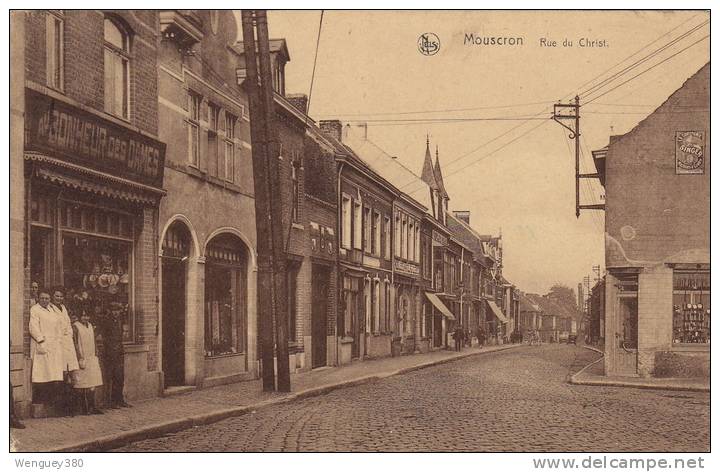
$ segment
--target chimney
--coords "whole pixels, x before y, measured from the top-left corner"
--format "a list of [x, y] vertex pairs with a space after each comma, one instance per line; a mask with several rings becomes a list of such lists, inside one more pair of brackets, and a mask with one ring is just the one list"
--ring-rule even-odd
[[304, 114], [307, 114], [308, 96], [304, 94], [288, 94], [285, 98], [298, 110]]
[[342, 136], [343, 128], [342, 124], [340, 120], [320, 120], [319, 125], [321, 130], [324, 134], [342, 142]]
[[462, 211], [454, 211], [453, 213], [454, 215], [457, 219], [462, 221], [469, 225], [470, 223], [470, 211], [464, 210]]

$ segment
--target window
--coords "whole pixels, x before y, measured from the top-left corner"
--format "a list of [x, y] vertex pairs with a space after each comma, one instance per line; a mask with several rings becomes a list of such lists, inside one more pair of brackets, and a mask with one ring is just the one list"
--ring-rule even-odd
[[291, 214], [293, 222], [299, 222], [299, 198], [300, 200], [299, 189], [298, 175], [299, 169], [299, 160], [293, 160], [291, 167], [292, 187], [292, 199]]
[[129, 119], [129, 35], [117, 24], [113, 20], [106, 18], [104, 22], [104, 103], [106, 112], [125, 119]]
[[676, 270], [673, 274], [673, 344], [685, 343], [710, 344], [710, 271], [682, 271]]
[[356, 201], [353, 207], [353, 218], [354, 230], [353, 247], [356, 249], [362, 249], [362, 211], [362, 207], [361, 203]]
[[373, 309], [372, 332], [377, 333], [379, 332], [380, 314], [380, 310], [382, 306], [380, 298], [380, 281], [376, 279], [373, 285]]
[[234, 166], [235, 158], [234, 149], [235, 129], [237, 118], [231, 114], [226, 112], [225, 115], [225, 129], [226, 133], [225, 142], [225, 179], [229, 182], [234, 182]]
[[199, 139], [200, 104], [201, 100], [200, 96], [192, 92], [190, 92], [188, 96], [188, 153], [189, 163], [195, 167], [199, 167], [200, 156]]
[[218, 131], [220, 108], [212, 103], [208, 103], [208, 170], [211, 175], [222, 179], [224, 174], [224, 165], [220, 156], [218, 146]]
[[407, 239], [408, 243], [408, 260], [414, 261], [414, 241], [415, 243], [414, 234], [414, 223], [412, 219], [408, 219], [408, 235]]
[[401, 218], [399, 212], [395, 218], [395, 253], [396, 257], [401, 257], [401, 237], [400, 235], [402, 226], [401, 225]]
[[363, 246], [365, 252], [370, 252], [371, 248], [371, 226], [370, 228], [371, 222], [371, 209], [368, 207], [364, 207], [363, 220], [364, 237]]
[[407, 220], [404, 214], [400, 217], [402, 218], [401, 237], [401, 252], [400, 257], [407, 260]]
[[246, 252], [242, 241], [233, 235], [225, 233], [214, 237], [208, 244], [206, 251], [205, 284], [205, 356], [216, 356], [240, 353], [245, 351], [246, 343], [247, 293], [247, 273]]
[[420, 234], [419, 223], [416, 223], [415, 228], [415, 259], [414, 257], [415, 262], [419, 263], [420, 261]]
[[58, 16], [52, 13], [47, 13], [46, 18], [46, 81], [48, 86], [59, 91], [63, 89], [64, 73], [63, 74], [64, 64], [64, 24], [62, 19]]
[[375, 211], [373, 214], [373, 218], [372, 229], [373, 233], [372, 240], [372, 251], [373, 255], [380, 256], [381, 254], [381, 216], [379, 212]]
[[386, 216], [384, 219], [384, 232], [385, 242], [384, 246], [385, 254], [385, 258], [390, 261], [391, 257], [391, 218]]
[[352, 210], [352, 202], [350, 198], [344, 195], [342, 197], [342, 247], [350, 249], [352, 245], [352, 234], [351, 230], [352, 224], [352, 218], [351, 214]]
[[424, 233], [421, 237], [422, 251], [422, 274], [425, 279], [431, 279], [432, 275], [432, 247], [430, 238], [426, 235]]

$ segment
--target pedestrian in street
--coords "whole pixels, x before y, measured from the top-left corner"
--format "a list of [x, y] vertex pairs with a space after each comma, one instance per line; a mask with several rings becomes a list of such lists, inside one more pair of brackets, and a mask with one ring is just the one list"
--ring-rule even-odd
[[49, 404], [58, 398], [62, 388], [64, 368], [63, 341], [63, 320], [50, 305], [51, 297], [49, 291], [40, 288], [38, 295], [38, 303], [32, 306], [30, 311], [29, 332], [31, 339], [31, 351], [32, 367], [31, 380], [33, 384], [33, 403]]
[[96, 407], [95, 396], [95, 387], [103, 385], [99, 360], [96, 354], [97, 350], [94, 326], [90, 322], [90, 315], [86, 310], [82, 310], [80, 314], [80, 320], [73, 323], [73, 329], [74, 339], [78, 362], [80, 368], [76, 376], [76, 380], [73, 386], [76, 392], [76, 399], [80, 404], [80, 409], [83, 414], [103, 414], [103, 412]]
[[453, 333], [453, 338], [455, 342], [455, 351], [461, 352], [462, 346], [464, 335], [464, 331], [461, 325], [457, 325]]
[[74, 416], [76, 403], [73, 386], [79, 367], [73, 337], [72, 323], [70, 315], [64, 302], [64, 289], [61, 287], [56, 287], [53, 291], [51, 306], [61, 320], [62, 324], [62, 342], [64, 381], [62, 396], [58, 399], [66, 415]]
[[123, 320], [124, 308], [123, 304], [116, 302], [111, 302], [104, 313], [100, 305], [96, 305], [96, 313], [103, 313], [101, 328], [104, 355], [103, 356], [103, 362], [106, 374], [106, 380], [110, 385], [110, 408], [131, 407], [124, 399], [124, 369], [123, 346]]
[[484, 345], [485, 341], [485, 334], [483, 328], [480, 326], [478, 326], [477, 330], [477, 334], [478, 342], [481, 349]]

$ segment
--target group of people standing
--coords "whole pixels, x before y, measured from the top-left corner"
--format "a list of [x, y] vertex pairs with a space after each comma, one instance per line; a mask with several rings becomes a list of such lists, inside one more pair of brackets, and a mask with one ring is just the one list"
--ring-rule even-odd
[[[470, 329], [465, 329], [462, 325], [458, 324], [453, 332], [452, 336], [455, 342], [455, 351], [461, 351], [463, 345], [468, 346], [472, 346], [472, 340], [473, 334]], [[481, 348], [485, 344], [485, 333], [482, 327], [478, 326], [475, 331], [475, 335]]]
[[33, 387], [33, 402], [54, 405], [59, 412], [73, 417], [76, 413], [91, 414], [102, 414], [95, 401], [95, 388], [103, 385], [103, 377], [98, 356], [95, 327], [90, 321], [101, 321], [105, 370], [110, 382], [111, 391], [110, 408], [129, 407], [123, 398], [124, 372], [122, 359], [122, 305], [118, 303], [109, 303], [105, 314], [101, 303], [85, 303], [74, 305], [71, 313], [66, 306], [63, 287], [51, 290], [41, 289], [34, 282], [32, 287], [34, 302], [30, 310], [29, 332], [31, 337], [32, 379]]

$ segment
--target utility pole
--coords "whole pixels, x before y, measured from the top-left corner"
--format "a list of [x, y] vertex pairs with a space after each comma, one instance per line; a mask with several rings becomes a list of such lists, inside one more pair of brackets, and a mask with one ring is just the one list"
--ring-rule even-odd
[[595, 282], [598, 282], [601, 278], [601, 276], [600, 265], [593, 265], [593, 267], [592, 268], [596, 275]]
[[[576, 218], [580, 217], [580, 210], [604, 210], [605, 204], [580, 204], [580, 178], [600, 178], [598, 173], [580, 174], [580, 101], [579, 96], [576, 95], [573, 103], [564, 104], [560, 103], [554, 105], [554, 109], [552, 118], [570, 132], [569, 139], [574, 140], [575, 148], [575, 172]], [[564, 124], [563, 120], [567, 120], [571, 121], [571, 125]], [[563, 114], [561, 110], [569, 110], [569, 114]]]
[[253, 168], [257, 240], [257, 258], [258, 262], [257, 283], [257, 306], [259, 343], [262, 368], [263, 391], [275, 391], [273, 321], [273, 305], [271, 296], [273, 283], [272, 274], [272, 233], [273, 227], [271, 218], [270, 197], [271, 193], [268, 176], [268, 154], [266, 134], [265, 110], [260, 97], [260, 86], [257, 63], [254, 15], [252, 11], [243, 10], [241, 14], [246, 68], [246, 81], [251, 119], [252, 160]]
[[271, 232], [272, 246], [273, 278], [275, 318], [276, 353], [277, 361], [277, 390], [283, 392], [291, 392], [290, 378], [288, 341], [287, 284], [287, 260], [283, 227], [281, 191], [278, 136], [275, 115], [275, 105], [270, 57], [269, 38], [266, 11], [258, 9], [255, 13], [257, 32], [257, 41], [259, 60], [259, 69], [261, 80], [260, 97], [265, 113], [266, 143], [270, 194], [270, 214], [273, 228]]

